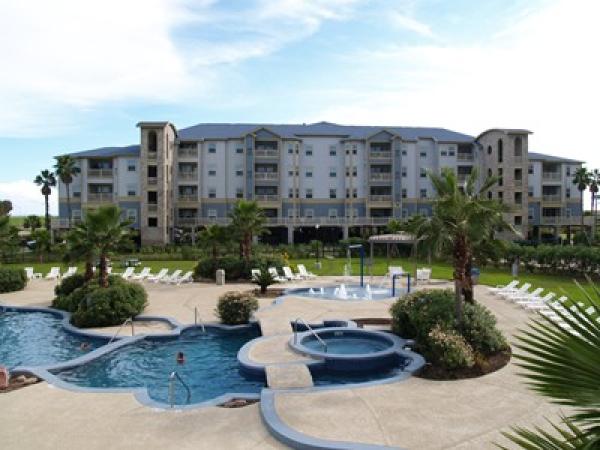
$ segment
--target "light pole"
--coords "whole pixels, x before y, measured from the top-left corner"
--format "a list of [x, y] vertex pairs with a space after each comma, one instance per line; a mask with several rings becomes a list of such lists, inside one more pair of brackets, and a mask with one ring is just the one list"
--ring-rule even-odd
[[319, 231], [320, 225], [318, 224], [315, 225], [316, 233], [316, 244], [315, 242], [316, 248], [316, 268], [319, 269], [321, 268], [321, 264], [319, 258]]

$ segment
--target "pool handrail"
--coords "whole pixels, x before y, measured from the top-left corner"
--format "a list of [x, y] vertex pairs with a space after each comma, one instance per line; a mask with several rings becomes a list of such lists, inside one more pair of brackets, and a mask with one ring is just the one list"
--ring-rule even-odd
[[135, 337], [135, 333], [134, 322], [133, 317], [129, 317], [131, 318], [128, 318], [123, 322], [115, 333], [111, 338], [107, 344], [111, 344], [116, 338], [124, 326], [130, 323], [131, 327], [131, 335]]
[[205, 327], [203, 322], [199, 315], [198, 311], [198, 307], [194, 307], [194, 323], [196, 327], [198, 324], [199, 323], [201, 327], [203, 333], [205, 333]]
[[298, 322], [302, 322], [307, 328], [310, 333], [315, 336], [315, 337], [318, 341], [324, 348], [325, 353], [327, 353], [327, 344], [314, 330], [303, 318], [298, 317], [293, 321], [294, 325], [293, 329], [294, 333], [294, 344], [298, 344], [297, 343]]
[[186, 404], [189, 404], [191, 399], [191, 390], [187, 384], [178, 373], [177, 371], [173, 371], [169, 376], [169, 398], [170, 408], [174, 408], [175, 403], [174, 392], [174, 383], [177, 379], [185, 389], [187, 393]]

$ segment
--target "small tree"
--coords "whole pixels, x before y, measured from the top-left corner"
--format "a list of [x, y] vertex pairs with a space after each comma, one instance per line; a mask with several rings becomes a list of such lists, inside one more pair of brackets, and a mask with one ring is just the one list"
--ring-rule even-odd
[[48, 232], [50, 232], [51, 228], [50, 216], [49, 211], [49, 197], [52, 191], [52, 187], [56, 186], [56, 179], [54, 173], [48, 170], [44, 170], [34, 179], [34, 183], [39, 186], [41, 186], [41, 192], [44, 197], [45, 201], [45, 227]]
[[268, 270], [267, 266], [260, 267], [260, 274], [254, 275], [252, 278], [252, 282], [260, 287], [260, 293], [265, 294], [269, 286], [274, 284], [278, 282]]
[[38, 256], [40, 264], [44, 261], [44, 256], [51, 252], [52, 248], [52, 243], [50, 233], [45, 229], [39, 229], [41, 230], [36, 230], [36, 232], [32, 234], [32, 237], [35, 241], [35, 250]]
[[225, 227], [214, 224], [207, 227], [198, 234], [198, 242], [200, 246], [210, 250], [211, 256], [214, 262], [218, 260], [220, 253], [219, 249], [228, 244], [231, 240], [231, 235], [232, 233], [229, 227]]
[[71, 230], [66, 237], [66, 244], [65, 261], [68, 262], [83, 260], [85, 265], [85, 271], [84, 276], [86, 281], [93, 279], [93, 269], [94, 261], [97, 257], [97, 250], [91, 238], [88, 223], [84, 221]]
[[573, 184], [576, 185], [577, 189], [580, 193], [581, 209], [581, 231], [585, 234], [584, 221], [584, 192], [590, 184], [591, 180], [590, 172], [583, 166], [575, 171], [573, 178]]
[[257, 203], [253, 201], [240, 200], [236, 204], [230, 214], [232, 222], [230, 227], [240, 240], [240, 244], [241, 256], [249, 262], [252, 252], [252, 243], [253, 237], [268, 233], [268, 230], [264, 227], [266, 220], [263, 210], [259, 207]]
[[34, 234], [36, 230], [37, 229], [41, 227], [41, 223], [40, 218], [36, 215], [30, 215], [24, 218], [23, 227], [31, 230], [31, 234]]

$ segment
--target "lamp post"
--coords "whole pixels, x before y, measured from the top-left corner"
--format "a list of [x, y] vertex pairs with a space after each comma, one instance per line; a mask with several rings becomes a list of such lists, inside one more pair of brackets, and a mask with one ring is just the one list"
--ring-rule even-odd
[[363, 287], [364, 285], [364, 261], [365, 253], [364, 248], [362, 244], [357, 244], [355, 245], [351, 245], [347, 248], [352, 249], [359, 249], [360, 257], [360, 286]]
[[315, 225], [316, 233], [316, 244], [315, 242], [316, 250], [316, 263], [315, 265], [317, 269], [320, 269], [321, 268], [321, 264], [319, 258], [319, 231], [320, 225], [318, 224]]

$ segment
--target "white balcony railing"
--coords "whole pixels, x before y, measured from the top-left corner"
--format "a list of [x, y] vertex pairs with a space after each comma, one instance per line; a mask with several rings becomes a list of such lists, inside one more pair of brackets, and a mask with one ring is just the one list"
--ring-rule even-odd
[[560, 181], [561, 179], [561, 173], [559, 172], [543, 172], [542, 177], [543, 181]]
[[276, 194], [256, 194], [255, 196], [255, 200], [258, 201], [277, 201], [279, 200], [279, 196]]
[[545, 202], [561, 202], [561, 195], [559, 194], [544, 194], [546, 195], [542, 195], [542, 200]]
[[148, 152], [147, 155], [147, 159], [151, 161], [156, 161], [158, 157], [157, 154], [157, 152]]
[[156, 185], [157, 183], [157, 177], [148, 177], [147, 180], [147, 184], [150, 185]]
[[181, 159], [194, 159], [198, 158], [198, 150], [193, 148], [183, 148], [185, 149], [180, 148], [178, 151], [178, 158]]
[[389, 172], [383, 172], [378, 173], [374, 172], [370, 172], [370, 180], [373, 181], [391, 181], [393, 175]]
[[[304, 225], [309, 226], [316, 226], [317, 224], [321, 226], [341, 226], [350, 224], [360, 226], [370, 226], [385, 225], [393, 218], [389, 217], [294, 217], [272, 217], [267, 219], [267, 225], [274, 226], [284, 226], [289, 225], [300, 226]], [[210, 224], [228, 225], [231, 221], [228, 217], [201, 217], [191, 218], [187, 217], [185, 218], [177, 218], [176, 223], [180, 226], [198, 226]]]
[[158, 204], [147, 204], [147, 208], [148, 212], [157, 212], [158, 210]]
[[474, 155], [471, 153], [457, 153], [457, 161], [473, 161], [474, 159]]
[[279, 179], [279, 173], [277, 172], [255, 172], [255, 179], [258, 181], [278, 181]]
[[521, 179], [515, 179], [513, 180], [514, 186], [519, 187], [521, 187], [523, 184], [523, 180]]
[[88, 193], [88, 202], [96, 202], [100, 203], [107, 202], [112, 202], [114, 197], [112, 193]]
[[88, 169], [88, 171], [87, 176], [91, 178], [91, 177], [98, 178], [112, 178], [113, 176], [113, 169]]
[[279, 150], [275, 149], [257, 148], [256, 147], [255, 154], [256, 158], [278, 158], [279, 156]]
[[197, 171], [189, 172], [184, 172], [180, 171], [179, 173], [178, 171], [178, 178], [181, 180], [197, 180], [198, 178], [198, 173]]
[[198, 200], [198, 195], [196, 194], [179, 194], [178, 196], [178, 200], [184, 202], [197, 202]]
[[392, 195], [370, 195], [368, 199], [372, 202], [391, 202], [392, 198]]
[[383, 159], [388, 160], [392, 158], [392, 154], [391, 151], [379, 151], [371, 150], [369, 153], [369, 158], [372, 159]]

